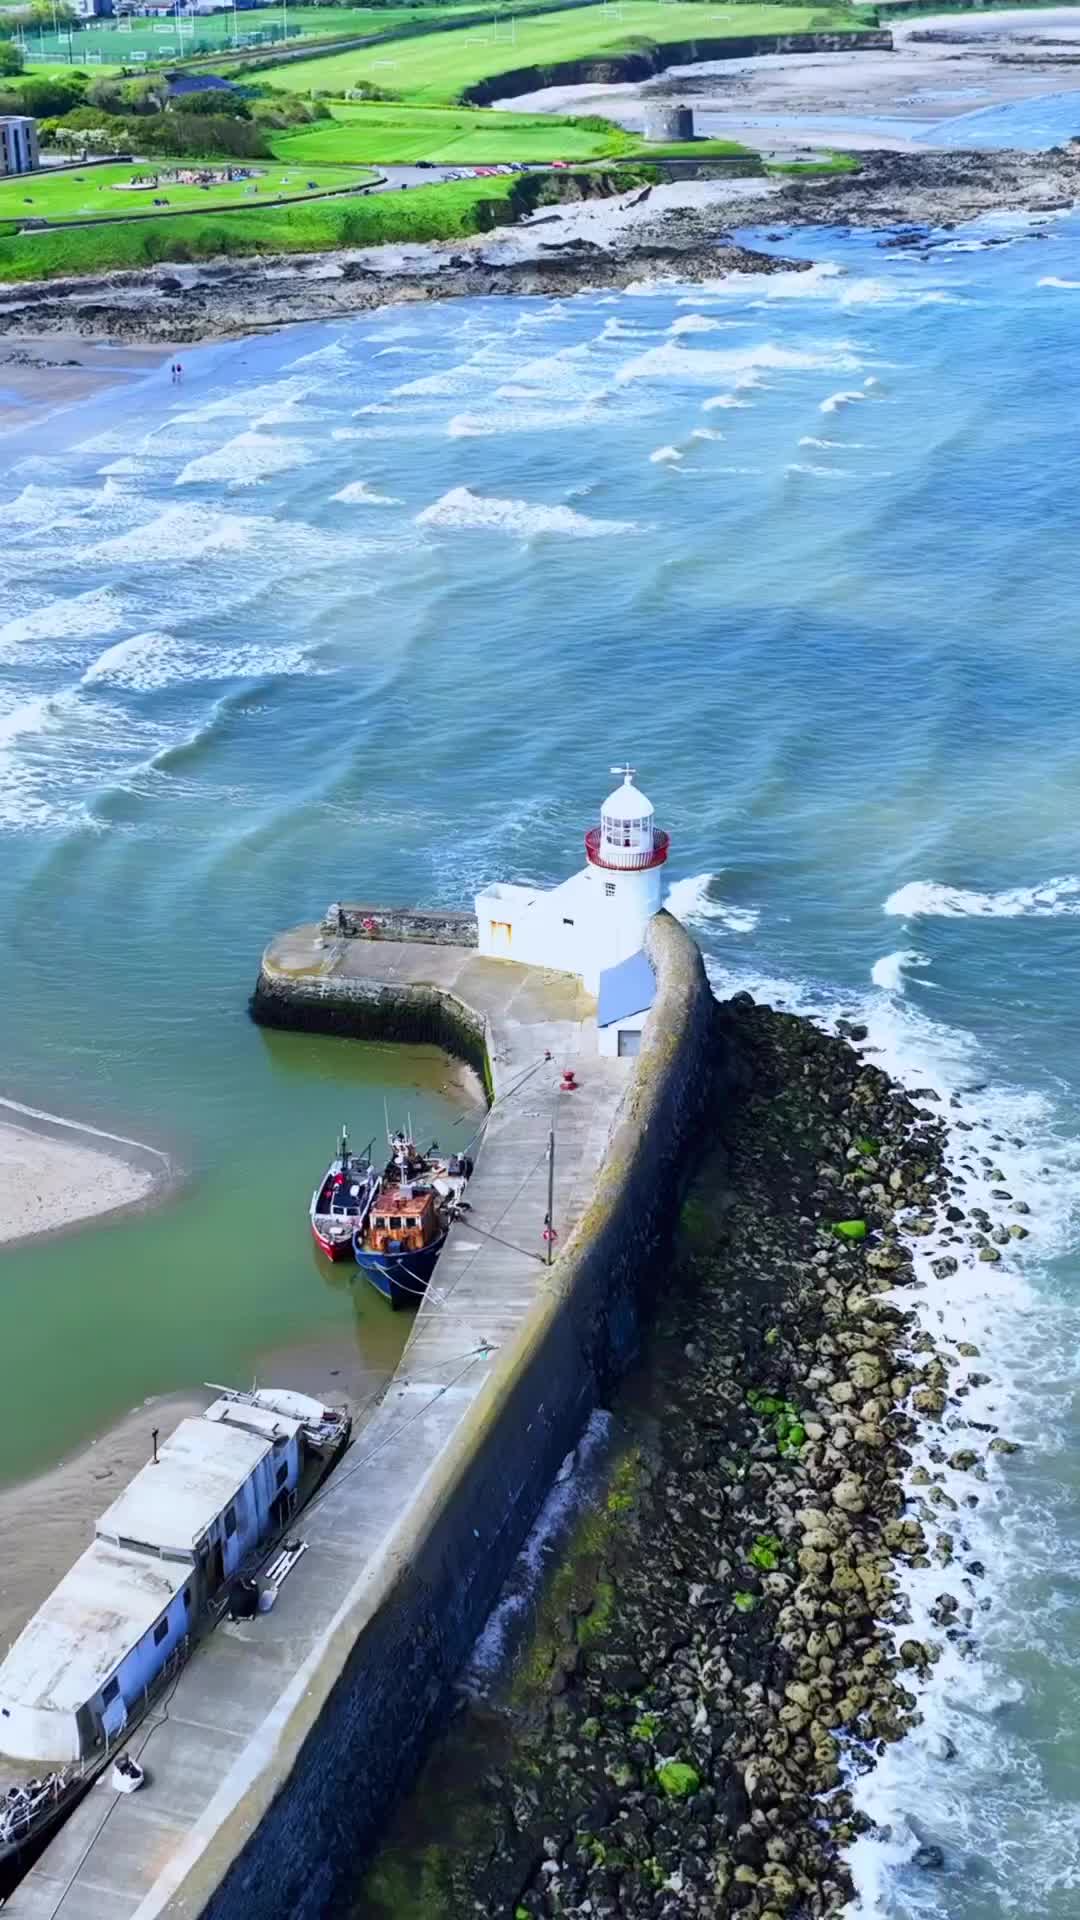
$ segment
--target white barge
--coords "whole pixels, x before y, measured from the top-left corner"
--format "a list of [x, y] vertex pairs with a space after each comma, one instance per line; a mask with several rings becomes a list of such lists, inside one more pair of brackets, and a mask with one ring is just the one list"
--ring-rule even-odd
[[304, 1395], [270, 1389], [235, 1394], [226, 1388], [201, 1417], [185, 1419], [96, 1523], [94, 1540], [21, 1632], [0, 1668], [0, 1753], [11, 1762], [47, 1763], [47, 1775], [0, 1789], [0, 1865], [41, 1838], [98, 1774], [198, 1638], [221, 1617], [241, 1576], [254, 1570], [348, 1441], [349, 1418]]

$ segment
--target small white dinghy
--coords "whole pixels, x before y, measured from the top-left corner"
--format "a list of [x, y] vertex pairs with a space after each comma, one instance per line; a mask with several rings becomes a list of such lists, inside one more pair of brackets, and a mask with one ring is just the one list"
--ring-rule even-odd
[[114, 1791], [127, 1795], [138, 1791], [145, 1783], [145, 1770], [132, 1758], [126, 1754], [120, 1754], [114, 1762], [111, 1777], [111, 1784]]

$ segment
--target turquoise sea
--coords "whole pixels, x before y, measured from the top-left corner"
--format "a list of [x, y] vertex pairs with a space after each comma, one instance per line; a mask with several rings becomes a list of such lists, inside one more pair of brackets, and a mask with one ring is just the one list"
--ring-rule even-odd
[[[1080, 219], [1015, 216], [907, 248], [844, 232], [798, 233], [771, 244], [814, 260], [811, 272], [552, 302], [489, 300], [383, 313], [190, 354], [181, 391], [160, 376], [7, 441], [0, 487], [0, 838], [5, 1092], [168, 1147], [190, 1172], [182, 1193], [160, 1212], [0, 1260], [7, 1312], [0, 1358], [6, 1471], [22, 1470], [144, 1393], [253, 1363], [263, 1350], [341, 1337], [377, 1364], [391, 1335], [318, 1267], [296, 1217], [341, 1118], [381, 1120], [383, 1089], [446, 1128], [462, 1108], [437, 1062], [258, 1034], [243, 1011], [264, 937], [337, 896], [458, 905], [491, 876], [552, 882], [573, 867], [617, 760], [629, 755], [673, 840], [671, 903], [701, 938], [718, 990], [744, 987], [821, 1016], [865, 1018], [884, 1065], [953, 1096], [957, 1166], [1029, 1203], [1031, 1236], [996, 1269], [970, 1267], [922, 1296], [930, 1326], [976, 1342], [992, 1384], [971, 1389], [964, 1408], [1025, 1443], [946, 1522], [972, 1575], [972, 1654], [955, 1642], [936, 1673], [927, 1725], [859, 1790], [893, 1835], [860, 1847], [861, 1913], [897, 1920], [1073, 1920], [1080, 1907], [1080, 1623], [1078, 1141], [1080, 915], [1076, 330], [1080, 319]], [[907, 1862], [916, 1837], [945, 1847], [946, 1872], [919, 1875]], [[930, 1574], [917, 1608], [962, 1575]], [[41, 1440], [44, 1407], [68, 1427]]]

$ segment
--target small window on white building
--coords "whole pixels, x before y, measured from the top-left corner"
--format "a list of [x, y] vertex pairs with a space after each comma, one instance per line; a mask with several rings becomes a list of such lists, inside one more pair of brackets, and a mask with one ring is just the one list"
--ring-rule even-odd
[[574, 919], [564, 916], [562, 923], [565, 926], [570, 927], [574, 927]]
[[605, 897], [615, 897], [616, 889], [615, 883], [605, 881], [604, 886]]
[[621, 1029], [618, 1034], [618, 1057], [635, 1057], [640, 1054], [642, 1033], [640, 1029]]

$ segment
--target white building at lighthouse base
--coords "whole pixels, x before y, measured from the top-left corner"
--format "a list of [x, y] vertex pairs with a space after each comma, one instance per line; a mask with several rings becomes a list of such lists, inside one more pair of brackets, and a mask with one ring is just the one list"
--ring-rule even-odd
[[638, 1051], [645, 1018], [655, 994], [655, 980], [643, 948], [647, 922], [661, 907], [668, 835], [655, 827], [652, 803], [633, 785], [633, 770], [625, 767], [623, 784], [603, 804], [600, 824], [585, 835], [587, 865], [551, 890], [497, 882], [475, 896], [480, 954], [579, 975], [588, 991], [596, 996], [599, 1051], [603, 1054], [630, 1055]]

